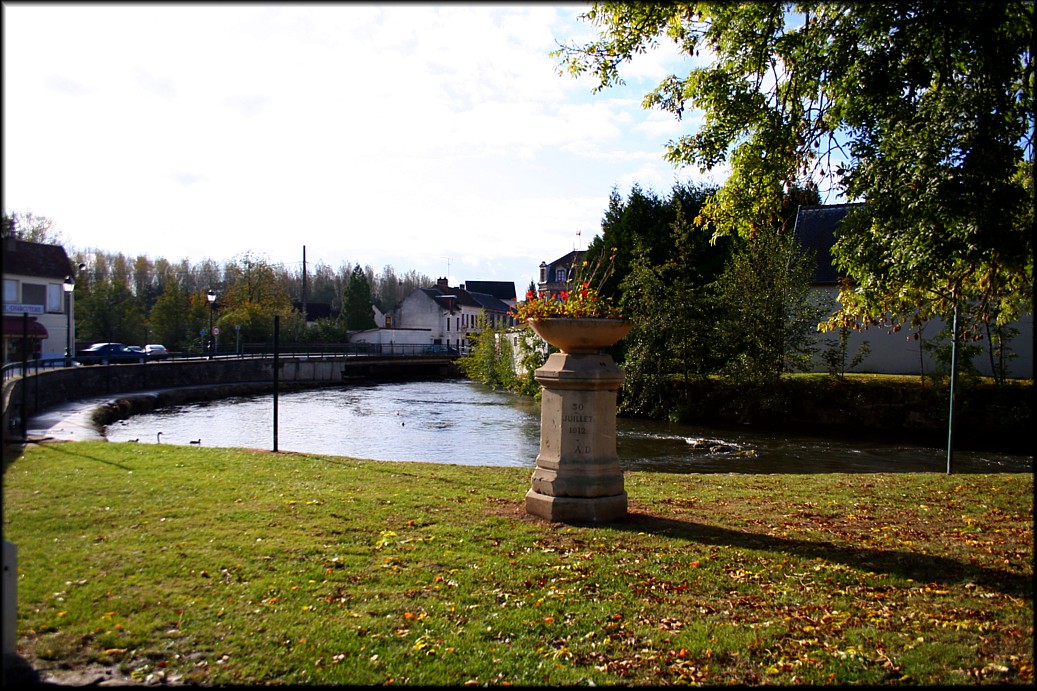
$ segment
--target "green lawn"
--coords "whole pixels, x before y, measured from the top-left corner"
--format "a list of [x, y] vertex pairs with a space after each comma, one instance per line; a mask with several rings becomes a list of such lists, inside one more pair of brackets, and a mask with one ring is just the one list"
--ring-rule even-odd
[[633, 472], [626, 474], [631, 516], [611, 526], [566, 526], [528, 517], [522, 504], [532, 470], [368, 461], [340, 457], [177, 446], [83, 442], [30, 445], [4, 469], [4, 537], [18, 545], [18, 653], [30, 661], [113, 664], [142, 680], [150, 674], [189, 684], [416, 684], [431, 685], [714, 684], [1033, 684], [1033, 474], [691, 475]]

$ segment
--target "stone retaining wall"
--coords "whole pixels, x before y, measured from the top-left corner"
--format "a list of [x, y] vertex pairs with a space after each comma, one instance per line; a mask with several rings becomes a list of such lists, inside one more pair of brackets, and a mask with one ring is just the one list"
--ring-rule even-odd
[[[122, 394], [160, 389], [211, 389], [206, 393], [196, 390], [191, 393], [193, 400], [273, 390], [273, 357], [170, 361], [51, 369], [3, 381], [3, 422], [4, 438], [20, 438], [20, 420], [67, 402], [110, 395], [115, 399]], [[450, 378], [460, 376], [452, 359], [433, 357], [317, 357], [279, 357], [278, 383], [286, 389], [316, 386], [330, 386], [357, 381], [384, 381]]]

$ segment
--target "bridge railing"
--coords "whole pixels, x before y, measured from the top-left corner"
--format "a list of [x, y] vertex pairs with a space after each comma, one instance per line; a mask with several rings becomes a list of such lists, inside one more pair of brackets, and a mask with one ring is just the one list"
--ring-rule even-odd
[[3, 380], [28, 374], [35, 374], [42, 370], [50, 369], [54, 369], [66, 366], [66, 358], [62, 357], [53, 357], [29, 360], [23, 363], [22, 361], [5, 364], [2, 369]]
[[[415, 344], [340, 343], [310, 344], [281, 344], [278, 349], [279, 354], [293, 356], [373, 355], [418, 356], [425, 355], [445, 357], [462, 355], [457, 348], [443, 345]], [[230, 353], [226, 355], [253, 356], [272, 356], [274, 352], [273, 344], [269, 343], [242, 344], [241, 353]]]
[[[417, 357], [421, 356], [442, 357], [457, 357], [464, 354], [456, 348], [439, 345], [399, 344], [377, 344], [357, 343], [353, 344], [289, 344], [278, 348], [279, 355], [287, 357], [381, 356]], [[43, 370], [65, 367], [68, 363], [64, 357], [53, 357], [3, 364], [3, 380], [37, 373]], [[274, 356], [274, 345], [265, 343], [243, 344], [239, 352], [218, 352], [212, 356], [218, 359], [249, 358], [265, 358]], [[209, 354], [172, 352], [159, 357], [145, 358], [145, 363], [175, 360], [209, 360]], [[72, 366], [81, 366], [73, 357], [71, 361]], [[125, 364], [112, 361], [111, 365]], [[140, 364], [135, 361], [127, 364]]]

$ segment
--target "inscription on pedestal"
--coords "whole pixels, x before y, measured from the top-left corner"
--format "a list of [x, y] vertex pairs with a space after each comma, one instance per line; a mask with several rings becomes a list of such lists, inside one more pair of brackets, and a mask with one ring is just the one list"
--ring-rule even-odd
[[[564, 414], [562, 420], [563, 424], [568, 424], [568, 434], [574, 437], [584, 437], [592, 427], [594, 420], [594, 416], [590, 414], [584, 414], [585, 405], [582, 403], [571, 403], [569, 414]], [[591, 445], [584, 439], [580, 438], [576, 438], [573, 449], [574, 453], [581, 454], [591, 454]]]

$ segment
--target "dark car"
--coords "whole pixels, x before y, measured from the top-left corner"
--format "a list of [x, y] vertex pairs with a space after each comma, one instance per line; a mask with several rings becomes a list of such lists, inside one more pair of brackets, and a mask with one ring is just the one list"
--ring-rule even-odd
[[135, 350], [124, 344], [118, 343], [95, 343], [89, 347], [77, 352], [75, 358], [82, 364], [92, 364], [145, 362], [146, 354], [140, 350]]

